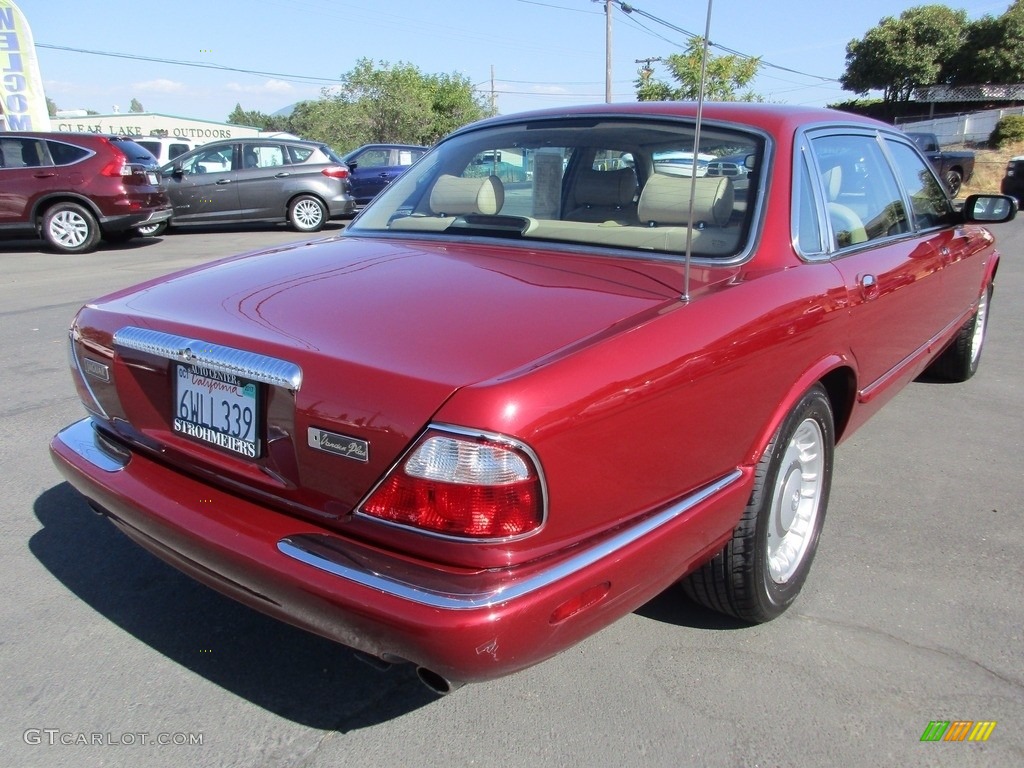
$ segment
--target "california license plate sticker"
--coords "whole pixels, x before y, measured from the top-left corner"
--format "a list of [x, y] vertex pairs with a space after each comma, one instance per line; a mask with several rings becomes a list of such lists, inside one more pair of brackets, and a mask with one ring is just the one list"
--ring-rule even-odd
[[173, 428], [176, 432], [249, 458], [256, 458], [259, 454], [259, 386], [256, 382], [203, 366], [176, 364]]

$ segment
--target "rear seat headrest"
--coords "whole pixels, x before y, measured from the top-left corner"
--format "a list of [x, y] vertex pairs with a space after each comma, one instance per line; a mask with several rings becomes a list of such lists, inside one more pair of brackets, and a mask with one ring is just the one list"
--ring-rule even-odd
[[484, 178], [466, 178], [445, 174], [437, 179], [431, 192], [429, 205], [432, 212], [442, 216], [457, 216], [469, 214], [495, 215], [500, 211], [504, 201], [504, 191], [502, 181], [494, 175]]
[[[639, 217], [642, 223], [662, 225], [687, 225], [701, 222], [720, 227], [725, 226], [731, 217], [734, 201], [734, 191], [731, 181], [726, 177], [699, 177], [673, 176], [656, 173], [648, 179], [641, 192], [638, 207]], [[691, 186], [695, 182], [693, 211], [691, 220], [689, 203]]]
[[602, 171], [587, 169], [581, 173], [576, 194], [577, 202], [581, 205], [604, 207], [624, 207], [630, 205], [636, 196], [637, 182], [634, 170], [627, 167], [609, 171]]

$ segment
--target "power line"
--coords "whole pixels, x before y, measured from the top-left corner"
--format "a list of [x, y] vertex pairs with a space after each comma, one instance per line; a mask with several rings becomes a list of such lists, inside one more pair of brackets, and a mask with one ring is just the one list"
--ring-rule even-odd
[[271, 77], [291, 82], [326, 85], [337, 84], [341, 81], [339, 77], [327, 78], [252, 70], [211, 63], [168, 59], [106, 51], [100, 51], [53, 45], [37, 42], [35, 47], [61, 51], [150, 62], [241, 73], [246, 74]]
[[[723, 45], [717, 44], [709, 40], [708, 45], [729, 54], [746, 59], [757, 59], [763, 66], [827, 82], [839, 82], [838, 78], [832, 78], [805, 72], [769, 62], [759, 57], [753, 56]], [[620, 0], [611, 0], [628, 17], [631, 13], [636, 13], [654, 22], [662, 25], [691, 39], [699, 38], [700, 35], [677, 26], [667, 21]]]

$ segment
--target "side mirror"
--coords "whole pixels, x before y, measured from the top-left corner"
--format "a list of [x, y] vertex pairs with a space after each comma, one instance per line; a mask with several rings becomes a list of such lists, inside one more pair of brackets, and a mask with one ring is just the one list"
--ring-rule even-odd
[[358, 162], [353, 160], [354, 161], [346, 161], [346, 164], [350, 170], [350, 171], [354, 171], [358, 166]]
[[1005, 195], [976, 194], [967, 197], [962, 208], [965, 220], [989, 223], [1001, 223], [1010, 221], [1014, 218], [1018, 210], [1018, 204], [1015, 198]]

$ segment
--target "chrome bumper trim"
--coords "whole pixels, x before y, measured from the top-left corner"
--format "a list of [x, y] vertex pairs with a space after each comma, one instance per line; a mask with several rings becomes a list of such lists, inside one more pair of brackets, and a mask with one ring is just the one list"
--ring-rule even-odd
[[287, 537], [278, 542], [278, 550], [287, 556], [323, 571], [398, 598], [439, 609], [456, 610], [481, 609], [513, 600], [556, 583], [617, 553], [658, 529], [666, 525], [739, 480], [743, 474], [737, 469], [693, 493], [670, 507], [627, 528], [595, 546], [585, 549], [552, 567], [538, 572], [519, 581], [513, 581], [492, 590], [458, 592], [439, 590], [401, 581], [391, 576], [367, 568], [347, 557], [348, 563], [339, 562], [345, 556], [328, 545], [333, 537], [319, 534], [303, 534]]
[[148, 329], [126, 326], [115, 333], [113, 339], [115, 345], [176, 361], [203, 366], [222, 372], [296, 391], [301, 387], [302, 372], [299, 366], [290, 362], [256, 353]]
[[87, 418], [66, 427], [57, 434], [56, 438], [72, 451], [91, 464], [104, 472], [113, 473], [123, 470], [129, 462], [129, 458], [111, 453], [104, 445], [93, 424], [91, 419]]

